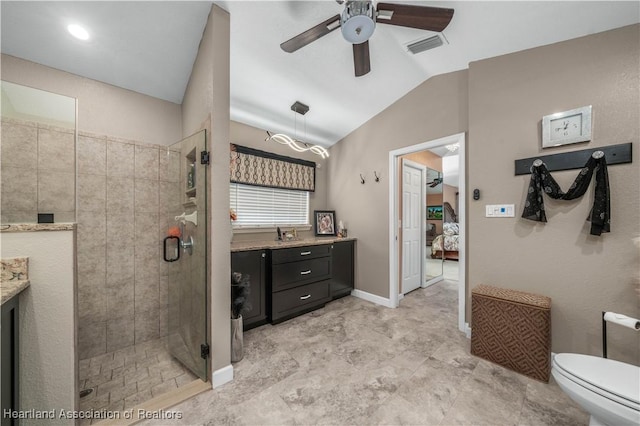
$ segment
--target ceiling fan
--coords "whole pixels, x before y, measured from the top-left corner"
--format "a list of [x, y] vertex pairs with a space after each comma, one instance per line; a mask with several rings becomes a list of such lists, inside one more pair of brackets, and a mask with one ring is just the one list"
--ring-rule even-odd
[[[279, 46], [286, 52], [291, 53], [330, 33], [340, 26], [344, 38], [353, 45], [355, 76], [360, 77], [370, 72], [369, 44], [368, 40], [374, 32], [376, 23], [387, 24], [439, 32], [443, 31], [452, 19], [454, 13], [454, 9], [386, 3], [378, 3], [375, 10], [372, 0], [363, 1], [347, 0], [342, 15], [336, 15], [296, 36], [284, 42]], [[345, 1], [336, 0], [340, 5]]]
[[431, 187], [429, 188], [434, 188], [439, 185], [443, 182], [443, 178], [441, 177], [439, 173], [438, 172], [438, 177], [434, 178], [431, 182], [427, 182], [427, 186]]

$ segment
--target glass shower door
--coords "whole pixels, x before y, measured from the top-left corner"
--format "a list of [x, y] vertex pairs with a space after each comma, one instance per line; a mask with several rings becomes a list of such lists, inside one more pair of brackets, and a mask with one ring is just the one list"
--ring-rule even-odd
[[167, 290], [168, 303], [167, 340], [170, 354], [203, 380], [207, 380], [208, 335], [207, 318], [207, 252], [208, 248], [207, 215], [207, 164], [201, 164], [201, 153], [206, 151], [206, 134], [204, 130], [168, 147], [166, 166], [169, 174], [178, 175], [174, 182], [167, 183], [169, 187], [160, 189], [161, 198], [166, 199], [163, 203], [166, 207], [166, 233], [164, 237], [163, 250], [164, 264], [169, 268]]

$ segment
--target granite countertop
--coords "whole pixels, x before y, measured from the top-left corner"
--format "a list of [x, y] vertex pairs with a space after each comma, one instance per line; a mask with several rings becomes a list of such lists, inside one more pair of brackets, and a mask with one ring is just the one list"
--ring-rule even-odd
[[16, 281], [0, 282], [0, 287], [1, 305], [8, 301], [31, 285], [29, 280], [14, 280]]
[[61, 231], [74, 230], [77, 224], [73, 223], [51, 223], [47, 224], [37, 223], [16, 223], [14, 224], [4, 224], [0, 225], [0, 232], [26, 232], [49, 231]]
[[18, 258], [14, 258], [0, 259], [1, 274], [0, 275], [0, 294], [1, 304], [3, 304], [14, 297], [29, 286], [30, 282], [28, 278], [28, 257], [20, 257]]
[[355, 241], [357, 238], [346, 237], [348, 238], [330, 237], [318, 237], [306, 239], [287, 241], [257, 241], [235, 242], [231, 242], [231, 252], [235, 252], [266, 249], [275, 249], [297, 247], [315, 245], [330, 244], [341, 241]]

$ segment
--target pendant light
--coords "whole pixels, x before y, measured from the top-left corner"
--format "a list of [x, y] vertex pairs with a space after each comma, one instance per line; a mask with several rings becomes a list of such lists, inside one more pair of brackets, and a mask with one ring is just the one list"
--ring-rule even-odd
[[[268, 137], [264, 140], [272, 140], [283, 145], [287, 145], [296, 152], [304, 152], [309, 151], [319, 156], [324, 159], [329, 157], [329, 153], [324, 147], [317, 145], [312, 145], [301, 141], [297, 139], [297, 123], [296, 114], [305, 115], [309, 110], [308, 106], [297, 101], [291, 106], [292, 111], [294, 111], [294, 138], [281, 133], [273, 134], [267, 131]], [[305, 130], [305, 136], [306, 134], [306, 118], [304, 122]]]

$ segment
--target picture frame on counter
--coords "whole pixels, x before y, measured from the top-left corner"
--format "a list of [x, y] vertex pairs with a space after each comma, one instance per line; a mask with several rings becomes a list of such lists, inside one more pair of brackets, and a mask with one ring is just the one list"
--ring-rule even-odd
[[314, 227], [316, 236], [336, 236], [335, 210], [314, 210]]

